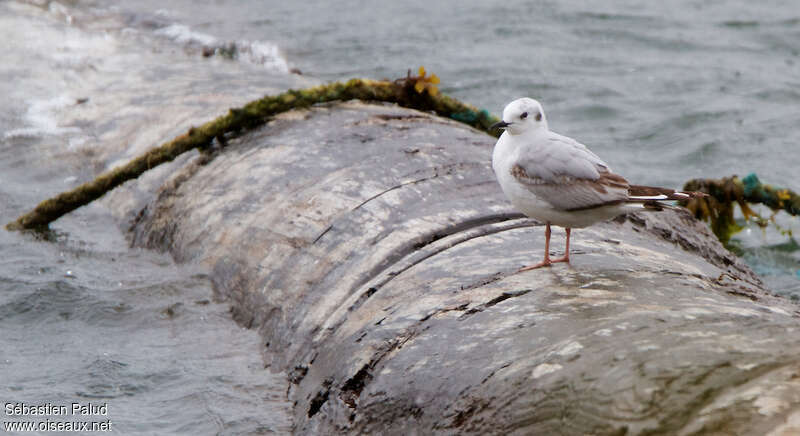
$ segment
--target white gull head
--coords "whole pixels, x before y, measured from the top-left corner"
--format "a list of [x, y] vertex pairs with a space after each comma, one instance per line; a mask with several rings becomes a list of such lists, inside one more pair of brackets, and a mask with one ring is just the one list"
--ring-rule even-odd
[[531, 98], [520, 98], [513, 101], [506, 106], [503, 111], [502, 121], [496, 124], [497, 127], [505, 128], [508, 133], [512, 135], [520, 135], [526, 133], [540, 130], [544, 131], [548, 130], [547, 120], [542, 107], [539, 102]]

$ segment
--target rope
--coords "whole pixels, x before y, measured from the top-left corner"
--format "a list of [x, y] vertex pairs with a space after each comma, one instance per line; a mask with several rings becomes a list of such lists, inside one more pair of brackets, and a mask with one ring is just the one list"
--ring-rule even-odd
[[277, 114], [294, 109], [305, 108], [321, 103], [353, 99], [396, 103], [401, 106], [426, 111], [432, 111], [441, 116], [449, 117], [499, 137], [499, 132], [489, 132], [489, 127], [498, 120], [487, 112], [439, 93], [436, 85], [440, 81], [436, 75], [426, 76], [424, 68], [420, 68], [418, 76], [412, 76], [410, 70], [406, 78], [390, 81], [377, 81], [362, 79], [353, 79], [346, 82], [336, 82], [306, 89], [292, 90], [273, 96], [267, 96], [249, 103], [240, 108], [231, 108], [227, 114], [200, 126], [190, 128], [188, 132], [144, 153], [123, 166], [115, 168], [80, 186], [39, 203], [34, 209], [5, 226], [9, 230], [45, 230], [51, 222], [70, 212], [99, 198], [116, 187], [161, 164], [171, 161], [181, 154], [196, 148], [201, 150], [207, 148], [215, 138], [224, 147], [226, 137], [261, 126]]
[[762, 183], [756, 174], [752, 173], [741, 179], [735, 176], [718, 179], [694, 179], [687, 182], [682, 189], [705, 192], [710, 196], [703, 198], [692, 198], [685, 206], [699, 219], [711, 222], [711, 228], [723, 244], [727, 243], [732, 235], [743, 228], [735, 222], [733, 215], [734, 204], [738, 204], [746, 220], [756, 218], [761, 224], [771, 220], [774, 222], [773, 217], [765, 219], [751, 209], [748, 204], [763, 204], [775, 212], [783, 210], [794, 216], [800, 215], [800, 195], [788, 189], [775, 187], [771, 185]]

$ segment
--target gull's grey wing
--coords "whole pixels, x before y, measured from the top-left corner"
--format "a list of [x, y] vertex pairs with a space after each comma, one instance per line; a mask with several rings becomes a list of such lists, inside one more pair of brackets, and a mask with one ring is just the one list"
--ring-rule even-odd
[[628, 182], [622, 177], [612, 173], [602, 160], [583, 145], [571, 139], [551, 132], [548, 136], [522, 148], [518, 158], [511, 168], [511, 173], [513, 177], [539, 198], [551, 204], [554, 208], [562, 210], [577, 210], [624, 202], [628, 199]]

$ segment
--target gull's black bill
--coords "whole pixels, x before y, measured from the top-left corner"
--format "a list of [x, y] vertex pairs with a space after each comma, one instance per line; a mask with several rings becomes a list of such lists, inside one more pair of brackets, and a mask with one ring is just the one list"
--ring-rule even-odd
[[506, 122], [504, 121], [500, 121], [490, 126], [490, 130], [498, 129], [500, 128], [504, 128], [511, 124], [511, 123]]

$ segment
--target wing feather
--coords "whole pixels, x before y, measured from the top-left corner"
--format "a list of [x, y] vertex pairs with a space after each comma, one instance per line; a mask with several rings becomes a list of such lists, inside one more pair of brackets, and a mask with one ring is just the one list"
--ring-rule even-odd
[[628, 199], [628, 182], [622, 177], [611, 172], [606, 163], [580, 143], [564, 136], [550, 132], [546, 141], [537, 141], [525, 150], [511, 167], [511, 175], [537, 197], [549, 203], [556, 209], [568, 211], [586, 209], [605, 205], [622, 203]]

